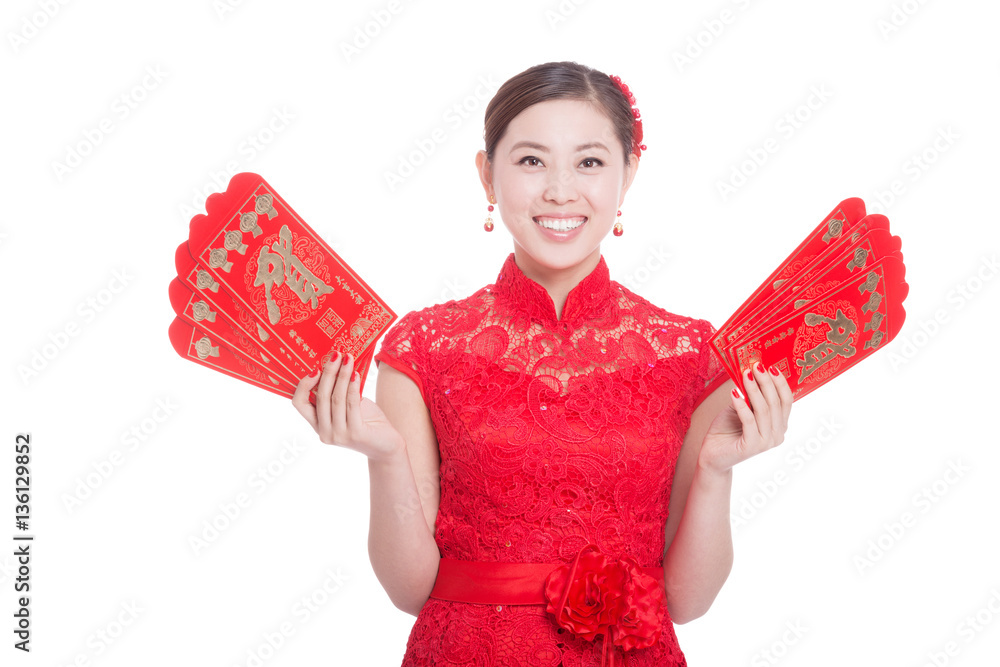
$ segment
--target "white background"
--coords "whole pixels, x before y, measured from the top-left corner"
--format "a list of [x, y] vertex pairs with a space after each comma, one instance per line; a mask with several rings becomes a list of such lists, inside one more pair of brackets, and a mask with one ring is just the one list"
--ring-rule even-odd
[[[691, 665], [987, 665], [1000, 655], [1000, 555], [996, 506], [996, 385], [998, 72], [997, 3], [892, 1], [655, 3], [651, 2], [357, 2], [55, 2], [5, 1], [0, 52], [2, 206], [0, 260], [6, 278], [2, 420], [0, 591], [3, 664], [202, 665], [271, 665], [399, 664], [413, 618], [394, 609], [371, 572], [367, 556], [368, 490], [366, 461], [353, 452], [322, 445], [288, 401], [179, 358], [167, 340], [174, 252], [207, 193], [224, 189], [231, 171], [259, 172], [401, 314], [470, 293], [494, 280], [513, 243], [502, 224], [483, 232], [486, 202], [474, 168], [486, 103], [502, 81], [539, 62], [571, 59], [623, 77], [636, 94], [649, 148], [623, 209], [624, 235], [601, 245], [613, 277], [670, 311], [720, 323], [839, 201], [855, 195], [890, 217], [908, 263], [907, 323], [897, 339], [869, 360], [795, 405], [786, 444], [737, 467], [733, 504], [736, 562], [709, 614], [676, 630]], [[32, 435], [31, 655], [14, 650], [13, 442], [22, 431]], [[252, 502], [198, 553], [190, 543], [242, 493]], [[282, 471], [259, 494], [250, 477], [269, 464]], [[409, 160], [421, 163], [393, 189], [384, 176]], [[302, 451], [287, 466], [272, 463], [292, 439]], [[777, 147], [760, 166], [748, 161], [770, 138]], [[293, 631], [274, 651], [265, 642], [284, 624]], [[96, 473], [117, 449], [121, 460], [106, 479]], [[309, 596], [323, 601], [306, 617], [296, 605]], [[133, 427], [146, 432], [133, 449], [122, 438]], [[436, 127], [446, 139], [420, 155]], [[374, 399], [374, 364], [365, 393]]]

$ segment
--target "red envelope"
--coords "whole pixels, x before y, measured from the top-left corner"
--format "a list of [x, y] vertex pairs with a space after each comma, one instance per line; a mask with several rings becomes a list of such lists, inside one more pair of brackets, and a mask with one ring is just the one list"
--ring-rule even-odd
[[[906, 318], [902, 304], [908, 291], [899, 237], [891, 235], [888, 219], [882, 215], [864, 215], [864, 202], [854, 198], [843, 201], [798, 247], [713, 335], [709, 342], [731, 379], [744, 391], [745, 371], [759, 361], [766, 367], [773, 364], [787, 377], [796, 401], [891, 341]], [[725, 381], [722, 375], [702, 395], [701, 399]]]
[[[372, 290], [259, 175], [243, 172], [232, 177], [226, 191], [208, 197], [206, 214], [192, 218], [188, 240], [176, 249], [175, 260], [179, 280], [171, 288], [171, 298], [180, 323], [171, 326], [171, 337], [182, 356], [270, 389], [293, 389], [300, 379], [320, 367], [337, 351], [354, 356], [362, 393], [377, 341], [398, 317]], [[173, 338], [193, 335], [182, 324], [208, 338], [220, 357], [207, 359], [191, 352], [193, 343]], [[278, 385], [261, 384], [261, 376], [239, 370], [248, 362]], [[197, 319], [194, 309], [196, 302], [201, 310], [216, 314], [214, 323]]]
[[293, 377], [288, 375], [288, 371], [277, 363], [276, 359], [265, 353], [247, 333], [224, 311], [216, 310], [196, 292], [176, 278], [170, 284], [169, 292], [171, 303], [177, 316], [193, 326], [197, 326], [219, 343], [251, 360], [270, 375], [280, 380], [290, 391], [294, 391]]
[[[892, 255], [879, 260], [851, 280], [843, 283], [801, 306], [756, 334], [727, 345], [724, 351], [734, 367], [748, 369], [758, 362], [767, 367], [773, 365], [786, 376], [796, 400], [848, 369], [893, 339], [906, 319], [902, 304], [908, 292], [903, 262]], [[741, 374], [733, 379], [743, 391], [745, 376]]]
[[176, 316], [169, 328], [169, 337], [175, 349], [180, 356], [212, 369], [290, 399], [293, 392], [251, 360], [221, 344], [221, 341], [199, 327], [190, 324]]

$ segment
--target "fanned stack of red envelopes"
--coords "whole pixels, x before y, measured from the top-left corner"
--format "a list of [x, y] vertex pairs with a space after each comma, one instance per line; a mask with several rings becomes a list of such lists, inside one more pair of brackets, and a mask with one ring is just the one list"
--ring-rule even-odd
[[398, 317], [383, 300], [342, 260], [263, 178], [251, 172], [233, 175], [226, 191], [208, 197], [205, 214], [192, 218], [187, 241], [179, 245], [175, 253], [177, 276], [169, 285], [170, 300], [176, 316], [168, 331], [172, 344], [181, 357], [289, 398], [299, 380], [323, 365], [337, 351], [353, 355], [362, 390], [374, 352], [374, 344]]
[[[773, 365], [787, 378], [796, 401], [886, 345], [899, 331], [906, 316], [902, 305], [908, 291], [899, 237], [890, 234], [888, 218], [879, 214], [866, 215], [864, 201], [854, 197], [841, 202], [776, 269], [716, 332], [709, 342], [737, 386], [744, 391], [745, 372], [758, 361], [766, 368]], [[718, 379], [715, 386], [725, 381], [725, 374]]]

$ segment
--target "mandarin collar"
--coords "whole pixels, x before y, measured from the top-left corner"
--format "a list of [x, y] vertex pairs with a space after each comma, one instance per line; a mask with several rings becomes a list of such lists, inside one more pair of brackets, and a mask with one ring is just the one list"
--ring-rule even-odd
[[512, 251], [505, 261], [494, 285], [493, 291], [496, 297], [514, 308], [527, 314], [531, 319], [552, 325], [558, 324], [575, 328], [587, 320], [602, 319], [615, 301], [612, 297], [615, 293], [603, 254], [594, 269], [569, 291], [561, 319], [557, 319], [553, 300], [542, 285], [527, 276], [515, 262], [515, 255]]

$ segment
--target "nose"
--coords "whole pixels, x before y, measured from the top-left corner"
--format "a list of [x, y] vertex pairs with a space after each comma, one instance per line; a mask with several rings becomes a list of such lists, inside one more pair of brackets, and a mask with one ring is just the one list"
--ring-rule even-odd
[[562, 204], [577, 199], [578, 193], [576, 175], [572, 169], [564, 167], [562, 168], [554, 169], [550, 171], [545, 193], [545, 198], [557, 204]]

